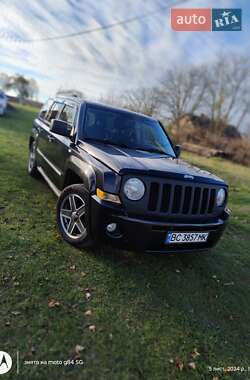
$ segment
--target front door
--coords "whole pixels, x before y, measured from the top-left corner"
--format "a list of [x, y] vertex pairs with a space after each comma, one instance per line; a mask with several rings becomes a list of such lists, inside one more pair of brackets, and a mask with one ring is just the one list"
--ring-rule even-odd
[[58, 169], [53, 163], [53, 143], [55, 139], [55, 135], [50, 132], [50, 124], [52, 120], [57, 118], [59, 114], [63, 107], [63, 103], [54, 102], [48, 113], [46, 117], [43, 121], [39, 120], [36, 120], [37, 127], [39, 130], [39, 135], [37, 143], [37, 158], [38, 164], [43, 170], [46, 176], [57, 186], [60, 181], [61, 173]]
[[[54, 173], [51, 179], [58, 189], [62, 190], [63, 186], [63, 174], [65, 170], [65, 166], [67, 158], [69, 154], [70, 146], [72, 142], [71, 138], [63, 136], [50, 132], [48, 138], [48, 143], [49, 147], [48, 152], [48, 158], [52, 166]], [[75, 123], [75, 119], [77, 110], [75, 105], [68, 104], [64, 104], [61, 110], [58, 114], [57, 119], [64, 121], [68, 123], [68, 127], [73, 137]]]

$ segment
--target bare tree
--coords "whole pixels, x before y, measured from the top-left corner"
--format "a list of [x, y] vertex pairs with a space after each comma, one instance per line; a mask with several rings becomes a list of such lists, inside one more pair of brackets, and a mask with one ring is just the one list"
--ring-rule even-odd
[[156, 87], [148, 88], [140, 88], [125, 92], [122, 98], [122, 102], [125, 107], [133, 111], [142, 113], [146, 115], [151, 116], [156, 115], [158, 112], [160, 103], [159, 92]]
[[126, 108], [132, 111], [141, 113], [150, 116], [157, 115], [160, 102], [159, 99], [159, 93], [156, 87], [148, 88], [143, 87], [139, 88], [128, 90], [121, 94], [117, 94], [111, 93], [101, 97], [100, 100], [101, 102], [117, 107]]
[[157, 90], [155, 87], [149, 88], [143, 87], [132, 89], [119, 94], [108, 94], [105, 96], [100, 98], [100, 101], [115, 107], [119, 107], [126, 108], [132, 111], [141, 113], [149, 116], [156, 115], [160, 104], [159, 99], [159, 95]]
[[159, 96], [161, 100], [161, 109], [163, 113], [169, 120], [174, 121], [178, 124], [180, 117], [188, 113], [193, 113], [197, 111], [202, 104], [205, 94], [207, 85], [205, 72], [206, 68], [203, 66], [190, 66], [183, 68], [172, 68], [166, 71], [163, 77], [161, 86], [158, 90]]
[[175, 123], [178, 132], [180, 132], [181, 121], [181, 117], [187, 114], [194, 114], [199, 112], [207, 115], [210, 119], [210, 127], [213, 127], [213, 131], [218, 133], [223, 132], [228, 124], [233, 124], [239, 129], [250, 114], [250, 60], [245, 57], [236, 58], [227, 56], [218, 58], [214, 63], [212, 62], [206, 65], [194, 65], [174, 67], [169, 69], [163, 74], [161, 84], [151, 88], [140, 88], [124, 92], [120, 95], [116, 95], [112, 94], [106, 98], [102, 98], [106, 103], [127, 108], [139, 112], [149, 115], [153, 115], [164, 118]]
[[102, 95], [98, 100], [102, 103], [115, 107], [124, 107], [123, 100], [122, 102], [122, 97], [120, 93], [111, 93], [111, 92], [104, 95]]
[[220, 124], [234, 123], [239, 128], [250, 111], [250, 72], [249, 59], [242, 57], [237, 58], [231, 57], [221, 57], [206, 71], [207, 79], [207, 90], [204, 104], [206, 111], [211, 119], [214, 126], [218, 128]]
[[9, 81], [9, 77], [8, 75], [4, 73], [0, 73], [0, 89], [1, 87], [4, 91], [6, 88], [6, 86]]
[[30, 79], [29, 82], [28, 86], [28, 90], [29, 98], [32, 99], [36, 99], [38, 95], [39, 91], [38, 85], [36, 81], [34, 79]]
[[8, 83], [6, 84], [6, 88], [7, 90], [11, 89], [17, 92], [18, 97], [21, 102], [29, 96], [28, 88], [29, 82], [26, 78], [21, 75], [17, 75], [13, 76], [10, 76], [9, 79]]
[[33, 79], [28, 79], [21, 75], [16, 75], [12, 76], [8, 76], [8, 80], [5, 83], [5, 90], [14, 90], [17, 94], [18, 97], [21, 102], [28, 98], [32, 98], [38, 94], [38, 87], [37, 82]]

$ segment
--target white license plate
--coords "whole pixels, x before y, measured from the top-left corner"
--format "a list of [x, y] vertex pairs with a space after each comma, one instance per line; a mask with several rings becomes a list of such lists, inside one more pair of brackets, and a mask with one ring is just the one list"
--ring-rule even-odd
[[207, 241], [209, 234], [209, 232], [172, 232], [167, 234], [166, 243], [169, 244], [189, 243], [203, 243]]

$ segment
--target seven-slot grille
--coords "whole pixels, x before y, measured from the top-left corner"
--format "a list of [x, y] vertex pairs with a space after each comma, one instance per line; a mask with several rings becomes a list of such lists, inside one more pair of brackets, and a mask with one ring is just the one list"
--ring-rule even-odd
[[150, 188], [148, 206], [148, 210], [152, 212], [158, 212], [173, 215], [177, 214], [186, 215], [201, 215], [212, 214], [215, 208], [216, 188], [201, 184], [197, 185], [186, 183], [188, 184], [180, 184], [151, 182]]

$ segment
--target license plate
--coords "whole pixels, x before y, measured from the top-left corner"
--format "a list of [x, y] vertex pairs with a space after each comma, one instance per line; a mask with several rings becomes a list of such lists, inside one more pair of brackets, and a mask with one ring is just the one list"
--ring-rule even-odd
[[172, 232], [167, 234], [166, 243], [167, 244], [171, 244], [190, 243], [204, 243], [207, 241], [209, 234], [209, 232]]

